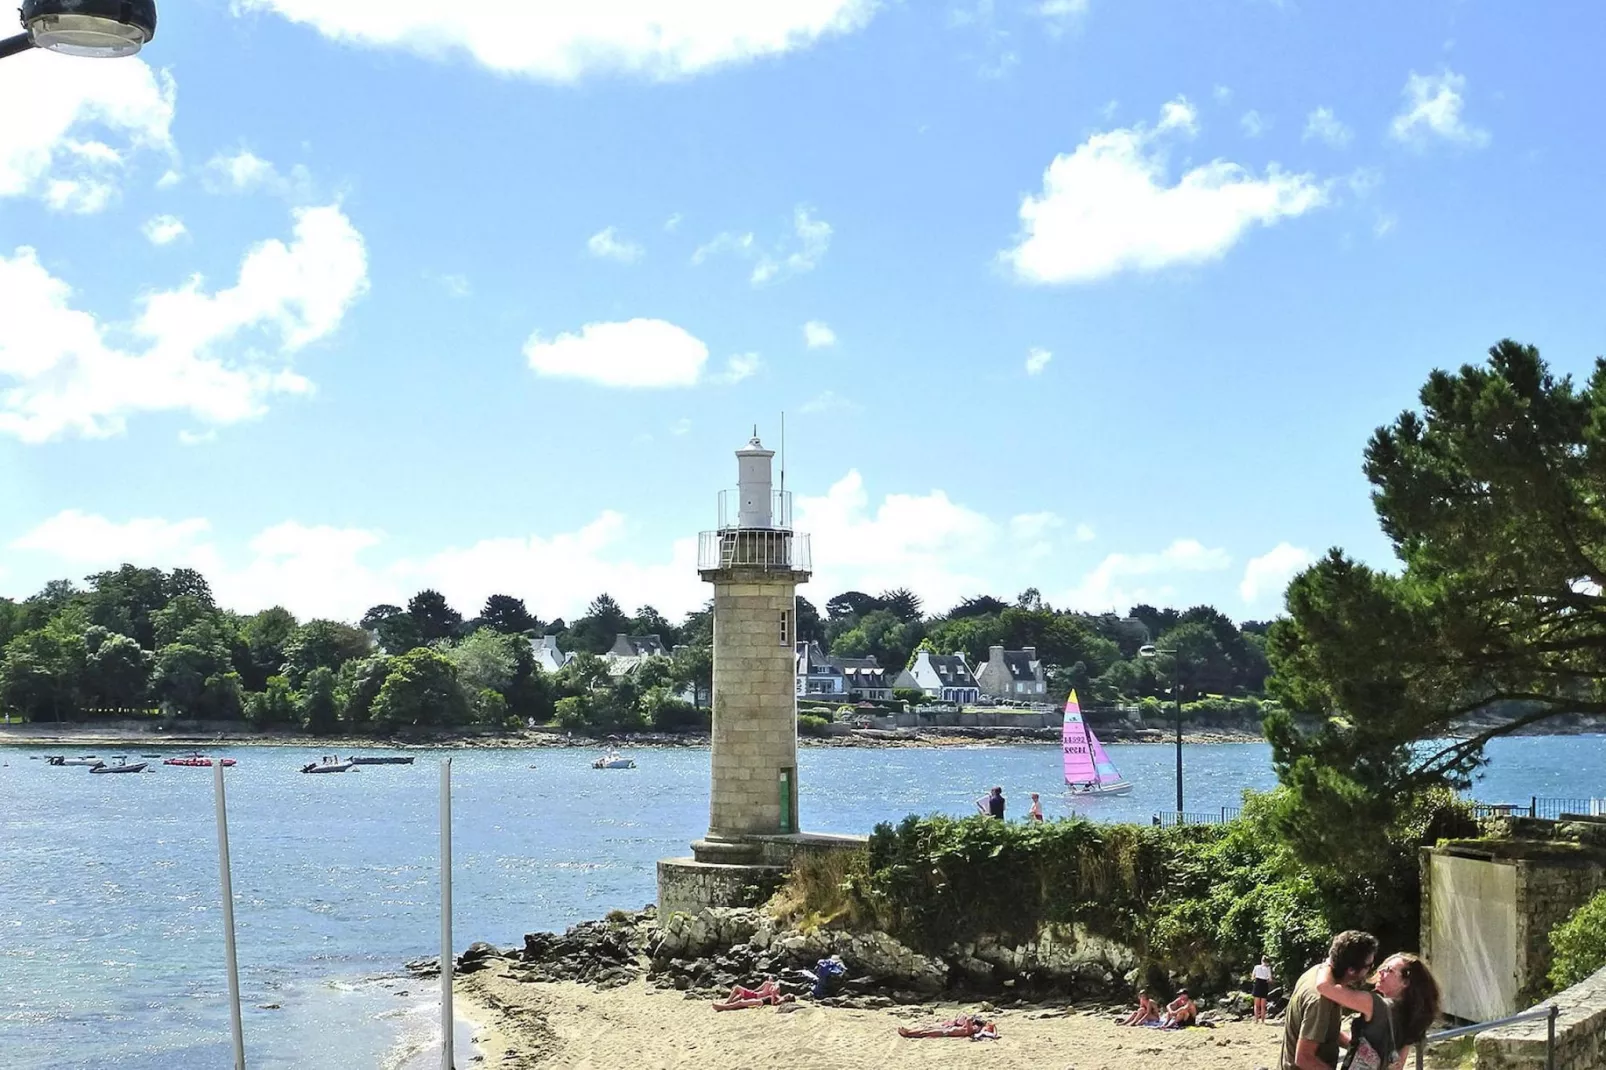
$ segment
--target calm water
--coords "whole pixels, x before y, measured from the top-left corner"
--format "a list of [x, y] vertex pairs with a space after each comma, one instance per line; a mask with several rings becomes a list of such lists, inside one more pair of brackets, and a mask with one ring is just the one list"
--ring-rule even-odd
[[[0, 749], [0, 1059], [7, 1068], [106, 1067], [211, 1070], [230, 1062], [211, 770], [156, 766], [144, 775], [94, 776], [82, 768], [46, 766], [32, 747]], [[399, 964], [438, 947], [437, 755], [419, 752], [416, 766], [360, 768], [342, 775], [302, 776], [296, 770], [309, 754], [271, 746], [221, 750], [241, 763], [228, 774], [231, 844], [248, 1061], [255, 1069], [425, 1066], [439, 1031], [430, 989], [397, 975]], [[708, 756], [705, 750], [640, 751], [636, 771], [594, 771], [586, 751], [454, 751], [455, 942], [517, 943], [526, 931], [561, 926], [653, 900], [656, 859], [680, 853], [706, 829]], [[1026, 791], [1040, 791], [1051, 816], [1061, 803], [1056, 746], [939, 749], [806, 749], [800, 756], [803, 824], [811, 830], [856, 833], [911, 812], [970, 813], [987, 786], [1004, 785], [1012, 816], [1023, 812]], [[1538, 795], [1606, 795], [1606, 736], [1499, 740], [1478, 797], [1498, 802]], [[1242, 790], [1273, 784], [1265, 744], [1185, 746], [1187, 807], [1199, 811], [1238, 803]], [[1132, 796], [1078, 804], [1096, 820], [1143, 820], [1174, 805], [1172, 748], [1148, 745], [1109, 748], [1135, 790]]]

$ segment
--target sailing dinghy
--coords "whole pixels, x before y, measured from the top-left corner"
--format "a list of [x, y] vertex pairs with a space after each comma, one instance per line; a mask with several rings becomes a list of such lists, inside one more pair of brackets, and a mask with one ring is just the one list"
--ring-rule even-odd
[[1062, 745], [1067, 793], [1078, 796], [1124, 795], [1132, 792], [1132, 785], [1124, 780], [1103, 746], [1083, 719], [1075, 691], [1071, 690], [1066, 704], [1062, 732]]

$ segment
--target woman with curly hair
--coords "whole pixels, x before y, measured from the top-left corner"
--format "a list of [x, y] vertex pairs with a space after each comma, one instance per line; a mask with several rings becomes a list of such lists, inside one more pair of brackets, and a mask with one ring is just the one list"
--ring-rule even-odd
[[1440, 990], [1435, 978], [1418, 955], [1399, 952], [1386, 960], [1370, 979], [1375, 991], [1352, 989], [1334, 982], [1330, 976], [1320, 979], [1316, 990], [1324, 997], [1357, 1014], [1340, 1037], [1347, 1052], [1342, 1070], [1377, 1070], [1381, 1067], [1399, 1070], [1412, 1046], [1422, 1042], [1440, 1010]]

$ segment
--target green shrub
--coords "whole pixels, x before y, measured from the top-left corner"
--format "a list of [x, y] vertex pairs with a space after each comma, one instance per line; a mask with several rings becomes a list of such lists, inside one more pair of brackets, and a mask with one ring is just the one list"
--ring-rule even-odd
[[916, 688], [894, 688], [892, 693], [894, 698], [909, 707], [925, 704], [929, 700], [923, 690]]
[[1558, 991], [1579, 983], [1606, 966], [1606, 890], [1596, 895], [1551, 931], [1550, 938], [1553, 956], [1549, 978], [1552, 985]]
[[829, 735], [828, 727], [831, 722], [827, 719], [806, 714], [801, 714], [798, 718], [798, 731], [800, 735], [819, 737]]

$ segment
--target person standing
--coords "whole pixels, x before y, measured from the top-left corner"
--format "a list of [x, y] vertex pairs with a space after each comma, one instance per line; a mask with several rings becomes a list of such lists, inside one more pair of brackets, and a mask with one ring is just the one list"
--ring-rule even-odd
[[1034, 823], [1043, 822], [1045, 819], [1038, 792], [1030, 793], [1031, 802], [1027, 817], [1027, 820]]
[[988, 795], [976, 801], [978, 811], [986, 815], [999, 820], [1003, 820], [1005, 816], [1005, 799], [1000, 786], [994, 786]]
[[1356, 930], [1347, 930], [1334, 937], [1326, 961], [1307, 970], [1298, 980], [1288, 1003], [1279, 1066], [1281, 1070], [1335, 1070], [1339, 1058], [1341, 1019], [1339, 1005], [1323, 997], [1316, 987], [1330, 976], [1340, 984], [1352, 987], [1366, 977], [1374, 964], [1379, 941], [1371, 934]]
[[1253, 1015], [1256, 1023], [1265, 1024], [1266, 1018], [1266, 1002], [1269, 992], [1272, 973], [1267, 957], [1263, 955], [1259, 963], [1253, 968], [1252, 975]]

